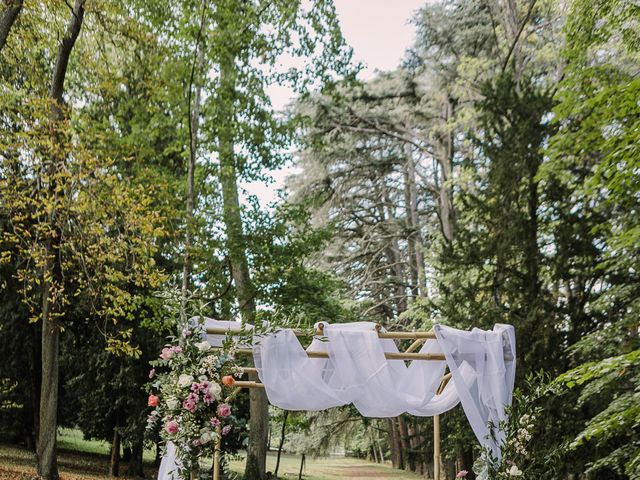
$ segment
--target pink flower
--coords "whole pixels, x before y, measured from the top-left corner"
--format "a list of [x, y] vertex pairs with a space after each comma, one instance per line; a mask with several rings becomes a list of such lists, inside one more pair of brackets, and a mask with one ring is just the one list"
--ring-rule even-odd
[[223, 436], [227, 435], [230, 431], [232, 427], [230, 426], [232, 425], [227, 425], [222, 428], [222, 434]]
[[165, 428], [166, 432], [172, 435], [174, 435], [178, 432], [179, 428], [179, 426], [177, 422], [173, 420], [170, 421], [165, 424]]
[[197, 393], [206, 392], [209, 388], [209, 382], [206, 380], [200, 383], [194, 382], [193, 382], [191, 386], [191, 391]]
[[193, 446], [197, 447], [201, 445], [201, 443], [200, 439], [195, 439], [195, 441], [194, 439], [192, 443], [193, 445]]
[[168, 360], [173, 357], [174, 353], [173, 349], [168, 347], [164, 347], [166, 348], [163, 348], [161, 353], [159, 357], [165, 360]]
[[187, 398], [183, 401], [183, 407], [187, 410], [192, 413], [196, 410], [196, 405], [198, 397], [195, 393], [190, 393]]
[[230, 375], [227, 375], [222, 377], [222, 381], [223, 385], [228, 386], [233, 386], [235, 382], [235, 381], [234, 377]]
[[149, 379], [151, 379], [155, 377], [156, 376], [156, 372], [155, 368], [152, 368], [149, 373]]
[[155, 407], [158, 405], [159, 401], [159, 397], [154, 395], [149, 395], [148, 400], [148, 406]]
[[208, 391], [204, 394], [203, 399], [203, 400], [206, 405], [210, 405], [215, 399]]
[[229, 417], [231, 414], [231, 409], [230, 405], [224, 403], [220, 404], [219, 404], [217, 408], [217, 415], [223, 418]]
[[469, 471], [463, 470], [462, 470], [457, 473], [456, 478], [463, 478], [467, 476], [468, 472]]
[[175, 346], [170, 348], [172, 349], [174, 353], [180, 353], [184, 350], [181, 349], [183, 348], [179, 346]]
[[211, 420], [211, 424], [214, 428], [220, 425], [221, 422], [220, 421], [217, 417], [212, 417]]

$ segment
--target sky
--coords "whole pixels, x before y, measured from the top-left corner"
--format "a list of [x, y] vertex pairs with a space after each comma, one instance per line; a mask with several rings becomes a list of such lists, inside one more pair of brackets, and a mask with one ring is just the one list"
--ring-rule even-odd
[[[394, 70], [400, 63], [404, 56], [405, 51], [414, 42], [415, 28], [410, 22], [414, 12], [425, 4], [425, 0], [334, 0], [336, 10], [343, 34], [347, 42], [353, 49], [355, 62], [361, 62], [365, 67], [358, 77], [362, 79], [374, 78], [376, 72]], [[251, 193], [257, 195], [263, 205], [267, 205], [276, 199], [276, 190], [283, 185], [286, 176], [292, 173], [291, 169], [286, 168], [271, 173], [275, 183], [268, 185], [256, 182], [245, 186]], [[290, 89], [274, 87], [269, 91], [274, 108], [280, 110], [292, 101]]]

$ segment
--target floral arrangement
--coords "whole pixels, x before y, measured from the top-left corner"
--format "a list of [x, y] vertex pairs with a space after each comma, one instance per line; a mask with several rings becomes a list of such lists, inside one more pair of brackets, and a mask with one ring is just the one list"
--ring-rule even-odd
[[148, 430], [158, 429], [163, 443], [172, 442], [176, 448], [176, 455], [182, 471], [178, 472], [183, 478], [187, 478], [187, 472], [197, 467], [199, 457], [213, 453], [215, 443], [220, 437], [228, 434], [232, 427], [233, 411], [227, 399], [230, 392], [224, 392], [235, 384], [235, 377], [242, 375], [242, 370], [235, 364], [232, 347], [214, 350], [207, 341], [203, 341], [199, 331], [184, 329], [181, 336], [163, 348], [158, 360], [150, 362], [153, 367], [149, 374], [150, 381], [148, 385], [148, 405], [153, 408], [148, 418]]
[[[541, 374], [528, 377], [526, 381], [526, 394], [520, 389], [515, 390], [512, 405], [507, 409], [508, 420], [492, 427], [503, 432], [504, 440], [501, 445], [502, 456], [499, 460], [493, 456], [489, 450], [483, 450], [473, 467], [477, 480], [525, 480], [529, 478], [538, 478], [540, 471], [546, 468], [546, 458], [536, 458], [532, 455], [530, 443], [539, 430], [540, 426], [538, 420], [543, 408], [537, 404], [549, 394], [556, 394], [558, 390], [557, 386], [549, 383], [547, 377]], [[457, 473], [456, 478], [467, 478], [468, 472], [464, 470]]]

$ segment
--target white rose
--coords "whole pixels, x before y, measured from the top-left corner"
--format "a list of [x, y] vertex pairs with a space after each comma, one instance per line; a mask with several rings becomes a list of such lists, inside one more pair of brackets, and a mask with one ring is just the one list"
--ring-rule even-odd
[[507, 473], [512, 476], [522, 476], [523, 474], [523, 473], [516, 465], [512, 465], [510, 469], [509, 469]]
[[211, 347], [211, 346], [208, 341], [203, 341], [195, 344], [199, 351], [206, 351], [210, 349]]
[[213, 399], [217, 399], [221, 393], [222, 389], [220, 385], [214, 382], [212, 382], [209, 387], [209, 394], [215, 398]]
[[202, 444], [205, 444], [210, 442], [214, 439], [213, 438], [211, 434], [212, 433], [206, 432], [201, 436], [200, 440]]
[[173, 410], [177, 408], [179, 403], [177, 399], [172, 397], [166, 401], [167, 407], [171, 410]]
[[178, 385], [181, 387], [185, 387], [191, 385], [194, 379], [194, 377], [190, 375], [186, 374], [181, 374], [178, 379]]

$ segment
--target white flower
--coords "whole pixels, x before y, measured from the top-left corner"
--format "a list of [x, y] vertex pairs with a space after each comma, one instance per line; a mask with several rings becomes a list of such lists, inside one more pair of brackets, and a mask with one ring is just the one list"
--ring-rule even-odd
[[218, 383], [212, 382], [209, 387], [209, 393], [216, 399], [218, 399], [220, 394], [221, 394], [222, 390], [221, 386]]
[[176, 398], [172, 397], [168, 399], [167, 399], [166, 403], [168, 408], [171, 410], [173, 410], [177, 408], [179, 404], [178, 400]]
[[178, 385], [181, 387], [185, 387], [191, 385], [194, 379], [194, 377], [190, 375], [186, 374], [181, 374], [178, 379]]
[[208, 341], [204, 341], [200, 342], [195, 344], [195, 345], [198, 349], [199, 350], [203, 352], [208, 350], [212, 347], [211, 346]]
[[201, 443], [204, 444], [211, 442], [213, 439], [213, 437], [210, 432], [204, 432], [200, 438]]
[[506, 472], [510, 475], [513, 476], [522, 476], [523, 474], [523, 473], [516, 465], [512, 465], [510, 469]]

